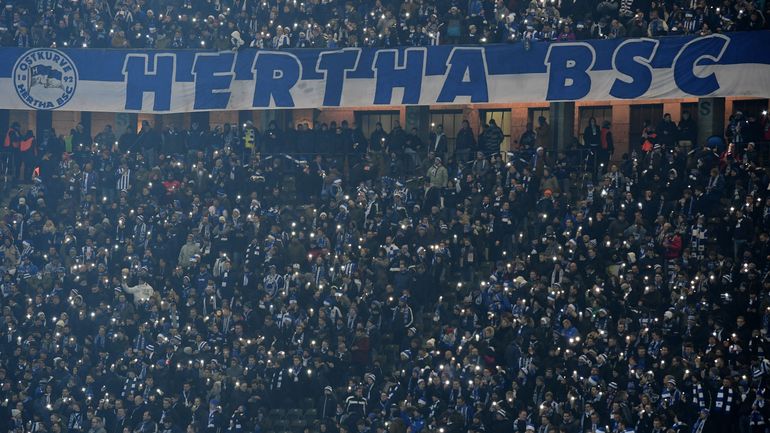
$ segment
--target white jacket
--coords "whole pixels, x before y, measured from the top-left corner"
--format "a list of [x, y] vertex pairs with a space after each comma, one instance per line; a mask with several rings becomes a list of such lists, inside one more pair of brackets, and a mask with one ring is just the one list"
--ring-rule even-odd
[[146, 283], [142, 283], [134, 286], [129, 287], [125, 283], [121, 286], [125, 292], [134, 295], [134, 303], [137, 304], [149, 300], [154, 294], [154, 289], [150, 285]]

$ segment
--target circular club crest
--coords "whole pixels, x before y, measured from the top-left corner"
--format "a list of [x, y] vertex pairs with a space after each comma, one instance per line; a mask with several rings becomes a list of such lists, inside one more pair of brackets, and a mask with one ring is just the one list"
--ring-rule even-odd
[[49, 110], [60, 108], [69, 102], [74, 95], [78, 79], [77, 69], [71, 59], [59, 50], [43, 48], [30, 50], [20, 57], [14, 66], [13, 73], [14, 87], [19, 98], [28, 106], [35, 109]]

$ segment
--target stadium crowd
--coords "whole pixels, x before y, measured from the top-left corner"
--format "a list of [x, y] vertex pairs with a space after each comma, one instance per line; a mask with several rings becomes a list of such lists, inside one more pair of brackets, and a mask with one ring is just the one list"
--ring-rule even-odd
[[742, 0], [668, 0], [660, 1], [618, 0], [586, 1], [564, 0], [345, 0], [211, 0], [207, 1], [189, 0], [4, 0], [0, 21], [0, 46], [37, 47], [157, 48], [162, 49], [200, 48], [225, 50], [251, 46], [276, 49], [313, 47], [317, 48], [415, 46], [443, 44], [475, 44], [524, 41], [556, 41], [693, 34], [706, 35], [716, 32], [768, 29], [769, 2]]
[[[677, 125], [667, 117], [648, 129], [629, 154], [614, 155], [610, 124], [589, 123], [581, 147], [552, 154], [542, 150], [551, 138], [544, 118], [520, 138], [516, 153], [494, 153], [503, 137], [489, 124], [478, 137], [466, 124], [451, 151], [439, 124], [426, 142], [397, 125], [387, 132], [378, 127], [369, 137], [348, 123], [259, 131], [252, 124], [155, 130], [148, 122], [116, 135], [109, 126], [92, 138], [80, 124], [66, 135], [48, 131], [34, 141], [35, 157], [11, 158], [29, 165], [21, 188], [14, 188], [0, 224], [2, 319], [0, 334], [0, 432], [135, 433], [313, 432], [560, 433], [766, 432], [768, 417], [770, 298], [770, 204], [768, 172], [757, 160], [770, 137], [766, 118], [736, 112], [725, 135], [696, 145], [686, 117]], [[5, 137], [9, 152], [24, 138], [15, 124]]]

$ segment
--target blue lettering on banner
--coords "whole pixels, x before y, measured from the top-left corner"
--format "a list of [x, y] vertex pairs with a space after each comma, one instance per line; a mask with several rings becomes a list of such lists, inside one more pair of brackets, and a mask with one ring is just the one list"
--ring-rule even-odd
[[616, 98], [625, 99], [631, 99], [641, 97], [650, 88], [653, 78], [653, 70], [650, 64], [656, 52], [659, 42], [656, 40], [644, 38], [645, 39], [631, 40], [624, 41], [615, 51], [613, 57], [613, 67], [615, 71], [632, 79], [628, 81], [619, 78], [615, 80], [610, 90], [610, 95]]
[[715, 34], [693, 40], [683, 46], [673, 64], [674, 79], [679, 89], [691, 95], [700, 96], [709, 95], [720, 88], [717, 78], [713, 72], [703, 77], [695, 73], [695, 68], [701, 65], [701, 60], [709, 60], [715, 64], [721, 59], [730, 43], [730, 38], [720, 34]]
[[255, 58], [253, 69], [256, 75], [253, 102], [253, 107], [270, 107], [271, 99], [275, 102], [275, 107], [294, 107], [295, 105], [290, 91], [298, 81], [301, 75], [301, 65], [296, 57], [288, 53], [272, 52], [258, 52]]
[[177, 50], [31, 49], [0, 47], [6, 68], [0, 67], [0, 83], [6, 83], [8, 98], [0, 99], [0, 110], [21, 108], [84, 111], [170, 113], [209, 110], [244, 110], [266, 108], [366, 107], [409, 104], [438, 105], [473, 103], [509, 104], [515, 102], [637, 100], [713, 96], [770, 97], [770, 49], [770, 30], [752, 32], [673, 37], [569, 42], [533, 42], [529, 50], [521, 43], [474, 46], [445, 46], [390, 48], [293, 49], [274, 51], [246, 48], [237, 51]]
[[411, 48], [406, 50], [399, 60], [398, 50], [389, 49], [376, 51], [374, 62], [374, 68], [376, 80], [375, 95], [373, 103], [377, 105], [387, 105], [392, 104], [392, 94], [394, 88], [403, 88], [403, 95], [400, 104], [415, 104], [419, 103], [422, 81], [424, 73], [426, 49], [422, 48]]
[[143, 99], [145, 92], [154, 94], [153, 111], [167, 111], [171, 109], [172, 90], [175, 72], [175, 62], [176, 58], [174, 54], [155, 54], [152, 72], [149, 68], [149, 54], [129, 54], [126, 58], [123, 69], [123, 73], [126, 78], [126, 91], [125, 110], [143, 110]]
[[222, 109], [227, 108], [231, 94], [230, 88], [233, 77], [233, 67], [235, 54], [231, 52], [225, 52], [214, 54], [204, 53], [196, 55], [193, 67], [193, 73], [195, 76], [195, 87], [194, 108], [203, 110], [206, 109]]
[[316, 69], [319, 72], [325, 72], [325, 85], [323, 106], [339, 106], [341, 102], [346, 71], [356, 70], [361, 53], [359, 49], [345, 49], [339, 51], [323, 52], [319, 54]]
[[545, 61], [548, 68], [548, 84], [546, 100], [577, 100], [586, 96], [591, 88], [591, 79], [587, 72], [592, 68], [596, 57], [594, 49], [590, 44], [582, 43], [570, 43], [550, 45]]
[[447, 62], [448, 71], [441, 91], [437, 99], [439, 103], [453, 103], [458, 96], [469, 96], [472, 103], [488, 102], [489, 98], [487, 82], [486, 59], [482, 48], [454, 48]]

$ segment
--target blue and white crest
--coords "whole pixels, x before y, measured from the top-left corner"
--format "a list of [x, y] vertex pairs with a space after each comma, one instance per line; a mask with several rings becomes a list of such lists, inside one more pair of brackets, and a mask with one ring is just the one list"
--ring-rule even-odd
[[44, 48], [29, 50], [15, 63], [13, 73], [14, 87], [18, 96], [27, 105], [35, 109], [50, 110], [60, 108], [69, 102], [74, 95], [76, 89], [78, 77], [77, 69], [71, 59], [59, 50]]

